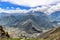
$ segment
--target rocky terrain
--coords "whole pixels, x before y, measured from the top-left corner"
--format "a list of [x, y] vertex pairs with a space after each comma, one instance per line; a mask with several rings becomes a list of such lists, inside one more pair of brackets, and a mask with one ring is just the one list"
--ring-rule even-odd
[[49, 40], [60, 40], [60, 27], [56, 27], [58, 28], [54, 28], [46, 32], [41, 34], [40, 37], [41, 38]]
[[2, 26], [0, 26], [0, 38], [10, 38], [9, 34], [7, 34], [9, 33], [4, 31]]
[[[4, 30], [5, 34], [1, 36], [0, 37], [4, 38], [8, 37], [9, 38], [9, 34], [11, 38], [13, 38], [13, 40], [14, 40], [14, 38], [18, 38], [15, 40], [19, 40], [22, 36], [22, 39], [25, 40], [26, 39], [27, 40], [27, 38], [27, 36], [29, 40], [30, 40], [31, 37], [31, 40], [34, 40], [32, 39], [37, 40], [35, 39], [40, 40], [60, 40], [60, 27], [56, 27], [56, 28], [51, 29], [48, 31], [43, 33], [39, 33], [29, 34], [24, 31], [17, 29], [19, 28], [14, 28], [14, 31], [13, 28], [11, 28], [8, 30], [4, 29], [5, 31]], [[8, 31], [8, 34], [6, 34], [6, 31]], [[19, 30], [20, 32], [21, 33], [18, 32]], [[2, 34], [1, 32], [0, 35]], [[2, 28], [0, 29], [2, 30]], [[0, 25], [0, 27], [1, 27], [1, 26]], [[3, 28], [4, 28], [4, 27], [3, 26]], [[9, 32], [9, 30], [10, 30], [10, 31]], [[2, 32], [3, 32], [4, 31], [2, 31]], [[18, 36], [18, 34], [19, 34], [19, 35]], [[34, 37], [36, 38], [33, 38]], [[10, 39], [8, 39], [8, 40], [9, 40]]]
[[29, 37], [27, 38], [32, 37], [36, 37], [40, 35], [41, 32], [42, 34], [42, 31], [36, 30], [34, 27], [33, 30], [31, 26], [31, 29], [22, 30], [18, 28], [10, 27], [3, 27], [6, 32], [8, 32], [11, 38], [16, 38], [25, 37]]

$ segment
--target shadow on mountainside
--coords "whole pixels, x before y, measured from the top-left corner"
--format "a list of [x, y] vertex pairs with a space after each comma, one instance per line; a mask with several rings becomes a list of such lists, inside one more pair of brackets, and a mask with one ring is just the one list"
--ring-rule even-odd
[[4, 31], [2, 26], [0, 26], [0, 38], [10, 38], [9, 34], [7, 34], [9, 33]]

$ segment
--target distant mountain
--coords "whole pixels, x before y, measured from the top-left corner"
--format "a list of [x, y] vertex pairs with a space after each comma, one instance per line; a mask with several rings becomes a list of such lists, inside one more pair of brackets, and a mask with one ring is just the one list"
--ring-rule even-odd
[[60, 26], [60, 21], [54, 21], [50, 22], [52, 23], [54, 27], [59, 26]]
[[12, 14], [3, 13], [0, 13], [1, 16], [0, 21], [0, 25], [8, 26], [12, 27], [11, 26], [17, 27], [18, 25], [19, 24], [26, 21], [26, 20], [30, 19], [34, 21], [35, 23], [41, 27], [48, 29], [46, 28], [52, 28], [52, 25], [49, 21], [49, 19], [47, 15], [41, 12], [37, 11], [33, 12], [29, 12], [25, 14], [20, 13], [22, 14], [18, 13]]
[[60, 11], [55, 11], [57, 12], [53, 12], [50, 16], [50, 19], [53, 25], [55, 26], [59, 26], [60, 24], [59, 25], [60, 21]]
[[50, 15], [51, 19], [55, 21], [56, 19], [56, 21], [60, 20], [60, 11], [55, 11], [57, 12], [54, 12]]

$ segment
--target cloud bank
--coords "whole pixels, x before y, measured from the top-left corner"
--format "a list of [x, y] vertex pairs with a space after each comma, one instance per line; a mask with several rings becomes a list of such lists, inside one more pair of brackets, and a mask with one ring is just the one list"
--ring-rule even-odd
[[60, 3], [57, 4], [57, 5], [50, 7], [52, 8], [46, 9], [48, 10], [44, 12], [48, 14], [49, 14], [49, 15], [54, 12], [56, 11], [60, 11]]
[[16, 8], [16, 10], [7, 10], [0, 8], [0, 13], [27, 13], [27, 10], [21, 10], [20, 8]]
[[[34, 11], [32, 12], [36, 11], [40, 11], [48, 15], [49, 15], [54, 12], [56, 11], [60, 11], [60, 0], [0, 0], [0, 2], [9, 2], [13, 4], [19, 5], [28, 6], [32, 8], [29, 10], [21, 10], [20, 8], [16, 8], [16, 10], [7, 10], [0, 8], [0, 13], [4, 12], [7, 13], [26, 13], [30, 11]], [[50, 5], [53, 4], [57, 4], [53, 6]], [[38, 7], [35, 6], [41, 6], [43, 7]], [[33, 8], [35, 7], [36, 7], [37, 8]]]
[[28, 10], [23, 9], [25, 10], [23, 10], [19, 8], [16, 8], [16, 10], [7, 10], [0, 8], [0, 13], [4, 12], [5, 13], [26, 13], [32, 11], [32, 12], [37, 11], [43, 12], [44, 13], [48, 15], [49, 15], [54, 12], [56, 11], [60, 11], [60, 3], [56, 4], [58, 5], [52, 6], [48, 6], [50, 7], [44, 6], [40, 7], [32, 8]]
[[19, 5], [28, 6], [33, 7], [41, 5], [47, 5], [56, 3], [60, 1], [60, 0], [1, 0], [1, 2], [8, 2]]

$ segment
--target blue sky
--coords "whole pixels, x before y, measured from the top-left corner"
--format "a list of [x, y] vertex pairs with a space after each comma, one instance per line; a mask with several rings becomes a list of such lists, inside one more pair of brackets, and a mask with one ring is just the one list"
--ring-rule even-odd
[[57, 10], [60, 10], [60, 0], [0, 0], [0, 14], [1, 12], [12, 13], [10, 12], [14, 13], [19, 12], [17, 13], [24, 12], [24, 13], [31, 10], [36, 11], [41, 11], [45, 13], [51, 14], [53, 12]]
[[0, 0], [0, 8], [2, 8], [7, 9], [9, 6], [9, 9], [13, 9], [17, 8], [24, 9], [30, 9], [30, 7], [33, 7], [45, 5], [51, 5], [49, 4], [54, 5], [55, 5], [60, 2], [60, 0]]
[[0, 2], [0, 8], [8, 10], [16, 10], [14, 9], [19, 8], [23, 10], [24, 9], [28, 10], [29, 8], [30, 10], [30, 7], [19, 5], [12, 4], [8, 2]]

